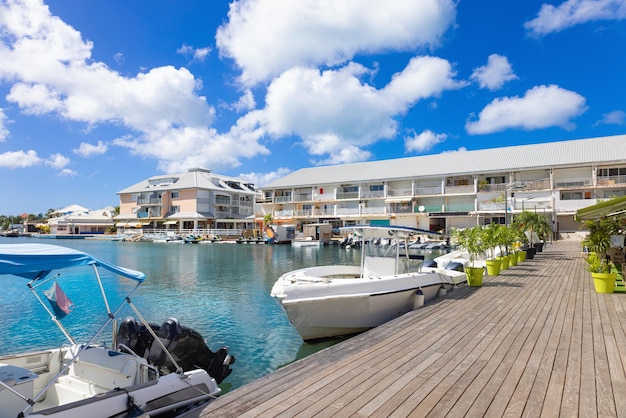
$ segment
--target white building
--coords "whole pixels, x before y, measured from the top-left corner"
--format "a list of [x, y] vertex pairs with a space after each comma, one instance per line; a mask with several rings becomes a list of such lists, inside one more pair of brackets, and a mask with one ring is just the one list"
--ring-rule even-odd
[[478, 224], [510, 222], [512, 216], [524, 210], [544, 213], [550, 219], [555, 233], [572, 233], [579, 229], [581, 225], [572, 218], [577, 210], [607, 199], [626, 194], [626, 135], [614, 136], [469, 151], [459, 151], [397, 159], [300, 169], [261, 188], [263, 197], [263, 215], [270, 214], [276, 223], [301, 224], [326, 221], [338, 227], [353, 224], [392, 224], [410, 226], [437, 231]]
[[54, 211], [50, 213], [50, 219], [46, 222], [50, 228], [50, 234], [57, 235], [103, 234], [115, 224], [114, 218], [115, 210], [112, 206], [97, 210], [90, 210], [78, 205], [71, 205], [64, 208]]

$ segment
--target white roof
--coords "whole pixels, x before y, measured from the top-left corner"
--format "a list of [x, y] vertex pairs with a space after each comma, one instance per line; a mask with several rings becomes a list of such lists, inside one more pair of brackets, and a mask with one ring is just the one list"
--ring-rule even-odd
[[457, 151], [431, 155], [330, 166], [303, 168], [274, 181], [261, 189], [358, 182], [381, 180], [396, 180], [414, 178], [434, 178], [447, 176], [509, 171], [522, 171], [540, 168], [576, 166], [594, 164], [626, 163], [626, 135], [544, 143], [469, 151]]
[[[159, 175], [151, 177], [117, 192], [117, 194], [139, 193], [146, 192], [172, 190], [195, 189], [205, 189], [235, 193], [252, 194], [256, 192], [251, 188], [245, 186], [251, 184], [241, 179], [214, 174], [210, 170], [198, 168], [195, 168], [183, 173]], [[239, 185], [242, 188], [235, 188], [228, 185], [229, 182]], [[215, 184], [214, 179], [216, 179], [218, 184]]]

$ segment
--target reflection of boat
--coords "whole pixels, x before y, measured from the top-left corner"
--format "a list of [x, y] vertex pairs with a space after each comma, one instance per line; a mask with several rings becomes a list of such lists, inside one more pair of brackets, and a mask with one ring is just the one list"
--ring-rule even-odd
[[16, 229], [10, 229], [3, 234], [3, 236], [8, 237], [19, 237], [20, 235], [20, 231]]
[[[226, 347], [213, 354], [205, 345], [200, 335], [170, 319], [160, 326], [146, 323], [130, 299], [146, 277], [143, 273], [110, 264], [82, 252], [60, 246], [41, 244], [18, 244], [14, 245], [0, 245], [0, 275], [16, 275], [27, 279], [29, 289], [69, 341], [69, 345], [46, 350], [0, 357], [0, 416], [78, 417], [138, 416], [143, 412], [153, 416], [182, 410], [187, 406], [212, 399], [221, 393], [217, 383], [230, 374], [229, 366], [234, 362]], [[59, 286], [60, 281], [70, 285], [78, 308], [100, 303], [103, 307], [102, 323], [94, 324], [97, 332], [85, 342], [78, 342], [61, 323], [63, 317], [74, 314], [72, 302]], [[128, 318], [122, 322], [110, 348], [101, 345], [102, 335], [127, 303], [141, 322]], [[92, 275], [71, 273], [68, 267], [92, 267]], [[130, 290], [128, 296], [116, 296], [122, 287], [120, 277], [135, 285], [124, 287]], [[48, 291], [41, 288], [45, 283], [53, 285]], [[64, 275], [50, 273], [62, 269]]]
[[[422, 290], [426, 302], [438, 296], [440, 288], [450, 289], [457, 283], [465, 281], [465, 274], [439, 269], [421, 272], [421, 261], [411, 257], [407, 250], [408, 239], [425, 231], [413, 228], [394, 226], [356, 226], [348, 228], [361, 242], [362, 254], [360, 266], [339, 265], [310, 267], [286, 273], [277, 280], [270, 293], [279, 300], [289, 319], [304, 340], [351, 334], [372, 328], [412, 310], [417, 289]], [[391, 238], [395, 244], [384, 246], [371, 244], [376, 238]], [[401, 249], [407, 255], [400, 258]]]

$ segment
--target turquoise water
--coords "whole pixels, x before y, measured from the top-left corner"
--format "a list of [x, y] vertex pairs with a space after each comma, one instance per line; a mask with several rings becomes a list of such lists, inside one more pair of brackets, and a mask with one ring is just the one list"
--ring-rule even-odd
[[[346, 250], [338, 246], [293, 248], [288, 245], [230, 244], [195, 244], [131, 243], [102, 240], [61, 240], [29, 238], [0, 238], [0, 243], [45, 243], [75, 248], [112, 263], [144, 272], [148, 278], [131, 299], [147, 321], [160, 324], [169, 317], [177, 317], [181, 324], [197, 330], [206, 340], [210, 348], [215, 350], [226, 344], [237, 360], [233, 367], [233, 372], [222, 385], [224, 390], [231, 390], [265, 375], [288, 363], [341, 340], [332, 340], [315, 344], [304, 343], [289, 322], [278, 302], [270, 296], [271, 287], [277, 278], [285, 272], [308, 266], [332, 264], [360, 264], [360, 251]], [[26, 287], [27, 280], [12, 276], [1, 276], [4, 293], [0, 299], [0, 355], [48, 348], [68, 342]], [[90, 326], [98, 318], [100, 325], [105, 311], [104, 304], [94, 304], [93, 300], [100, 300], [99, 290], [78, 281], [72, 287], [66, 282], [60, 281], [65, 292], [77, 307], [61, 322], [80, 340], [85, 341], [98, 327]], [[105, 290], [120, 300], [134, 287], [125, 281], [115, 279]], [[134, 316], [130, 308], [125, 306], [118, 317]], [[61, 272], [66, 275], [85, 273], [86, 270]]]
[[[177, 317], [181, 324], [193, 328], [203, 336], [214, 351], [225, 344], [237, 359], [232, 374], [224, 381], [235, 388], [269, 373], [299, 357], [326, 347], [330, 342], [312, 345], [304, 343], [288, 321], [278, 302], [269, 295], [272, 285], [281, 274], [302, 267], [325, 264], [359, 264], [358, 251], [347, 251], [337, 246], [318, 248], [310, 247], [296, 248], [286, 245], [232, 244], [199, 244], [129, 243], [100, 240], [48, 240], [33, 238], [0, 238], [0, 243], [24, 242], [54, 244], [79, 249], [111, 263], [146, 272], [147, 279], [132, 299], [146, 320], [160, 324], [169, 317]], [[26, 287], [27, 280], [12, 276], [2, 276], [4, 294], [0, 299], [0, 311], [2, 318], [0, 325], [0, 355], [46, 348], [68, 342]], [[94, 305], [86, 300], [92, 297], [98, 300], [98, 289], [79, 284], [73, 287], [61, 281], [65, 292], [77, 307], [62, 322], [71, 332], [85, 338], [97, 329], [92, 326], [85, 332], [85, 326], [102, 317], [105, 305]], [[114, 279], [114, 286], [106, 289], [122, 299], [133, 286]], [[134, 315], [126, 306], [120, 313], [121, 317]]]

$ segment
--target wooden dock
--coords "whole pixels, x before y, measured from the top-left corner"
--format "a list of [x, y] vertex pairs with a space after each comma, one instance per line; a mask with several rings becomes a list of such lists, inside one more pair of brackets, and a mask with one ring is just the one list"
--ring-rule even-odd
[[561, 241], [549, 246], [535, 257], [494, 277], [486, 277], [481, 288], [461, 286], [440, 299], [375, 329], [307, 357], [222, 396], [202, 409], [189, 412], [186, 417], [463, 417], [494, 417], [509, 416], [546, 417], [579, 416], [626, 417], [626, 294], [595, 294], [590, 274], [585, 270], [579, 242]]

